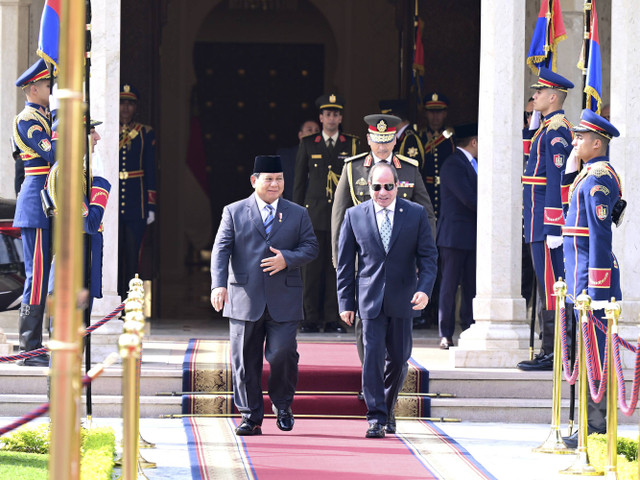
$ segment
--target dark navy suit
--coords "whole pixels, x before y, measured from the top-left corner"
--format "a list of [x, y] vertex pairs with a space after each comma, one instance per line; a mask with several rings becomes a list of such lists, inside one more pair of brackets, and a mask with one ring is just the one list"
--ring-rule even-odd
[[[268, 391], [273, 404], [279, 409], [287, 409], [293, 400], [298, 374], [298, 359], [296, 333], [298, 324], [303, 318], [303, 290], [301, 267], [318, 255], [318, 244], [306, 209], [282, 198], [278, 200], [274, 223], [269, 234], [266, 233], [255, 195], [225, 206], [213, 248], [211, 262], [212, 290], [218, 287], [227, 287], [229, 297], [222, 314], [230, 319], [230, 338], [233, 374], [234, 402], [242, 415], [258, 424], [262, 424], [264, 409], [261, 381], [263, 362], [263, 345], [266, 339], [264, 354], [271, 367]], [[274, 256], [269, 247], [280, 249], [288, 267], [274, 275], [262, 272], [261, 259]]]
[[363, 393], [368, 410], [367, 418], [385, 425], [406, 377], [412, 345], [412, 320], [415, 314], [411, 300], [415, 292], [421, 291], [430, 296], [436, 276], [437, 262], [437, 253], [426, 211], [421, 205], [396, 197], [389, 251], [385, 252], [379, 232], [373, 200], [369, 200], [347, 210], [340, 231], [337, 268], [337, 283], [339, 311], [357, 311], [363, 323], [364, 349], [363, 382]]
[[477, 227], [477, 174], [467, 157], [459, 148], [442, 165], [440, 190], [442, 198], [441, 213], [438, 219], [437, 236], [437, 243], [440, 252], [441, 278], [439, 297], [439, 328], [441, 337], [452, 338], [455, 328], [455, 300], [458, 284], [462, 289], [462, 300], [460, 312], [460, 318], [463, 330], [469, 327], [473, 322], [472, 302], [476, 292], [476, 249]]

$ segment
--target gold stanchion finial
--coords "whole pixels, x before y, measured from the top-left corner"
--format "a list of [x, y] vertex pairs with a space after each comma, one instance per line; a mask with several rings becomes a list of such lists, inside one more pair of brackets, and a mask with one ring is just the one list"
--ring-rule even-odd
[[561, 353], [561, 333], [560, 310], [564, 308], [567, 289], [566, 283], [559, 277], [557, 282], [555, 282], [553, 287], [556, 300], [555, 319], [554, 342], [553, 379], [552, 410], [552, 414], [551, 429], [547, 438], [541, 445], [533, 449], [534, 452], [541, 453], [572, 454], [575, 450], [567, 448], [562, 438], [560, 427], [561, 407], [562, 366]]

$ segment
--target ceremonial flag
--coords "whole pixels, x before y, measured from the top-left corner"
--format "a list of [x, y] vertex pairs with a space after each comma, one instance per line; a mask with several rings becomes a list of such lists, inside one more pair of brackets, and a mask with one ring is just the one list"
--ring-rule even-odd
[[[596, 113], [600, 114], [602, 103], [601, 97], [602, 89], [602, 74], [601, 53], [599, 43], [599, 38], [595, 0], [591, 1], [591, 26], [589, 34], [589, 54], [588, 58], [586, 79], [584, 91], [586, 95], [586, 108], [590, 109]], [[579, 68], [584, 69], [584, 61], [578, 63]]]
[[49, 65], [53, 65], [55, 73], [57, 72], [58, 64], [59, 44], [60, 22], [61, 0], [46, 0], [42, 13], [38, 43], [37, 55], [44, 59]]
[[424, 25], [424, 21], [418, 18], [414, 47], [414, 55], [412, 67], [413, 73], [413, 82], [416, 87], [417, 99], [420, 105], [422, 103], [422, 95], [423, 79], [425, 70], [424, 59], [424, 49], [422, 39], [422, 29]]
[[539, 66], [546, 66], [555, 72], [557, 68], [556, 52], [558, 43], [567, 37], [565, 29], [559, 0], [542, 0], [541, 6], [527, 57], [527, 64], [531, 69], [535, 75], [539, 75]]

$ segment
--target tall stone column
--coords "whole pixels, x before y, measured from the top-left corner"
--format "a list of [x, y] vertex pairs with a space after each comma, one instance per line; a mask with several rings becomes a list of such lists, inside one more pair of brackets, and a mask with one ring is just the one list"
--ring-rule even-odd
[[[92, 0], [92, 50], [90, 88], [91, 117], [104, 123], [96, 128], [102, 139], [95, 149], [100, 154], [105, 170], [105, 176], [111, 184], [111, 192], [103, 222], [104, 228], [103, 276], [102, 280], [103, 298], [95, 301], [92, 313], [92, 323], [110, 313], [121, 301], [117, 293], [118, 225], [119, 185], [118, 169], [119, 161], [119, 102], [120, 68], [120, 0]], [[102, 361], [107, 354], [117, 350], [117, 340], [122, 331], [122, 320], [112, 320], [92, 333], [92, 357], [94, 362]]]
[[521, 210], [522, 198], [520, 178], [522, 171], [521, 121], [524, 102], [522, 87], [525, 64], [524, 47], [525, 0], [483, 0], [481, 4], [481, 40], [479, 114], [477, 292], [473, 305], [475, 323], [460, 336], [458, 347], [450, 350], [450, 358], [456, 367], [514, 367], [519, 360], [525, 359], [528, 346], [529, 328], [526, 322], [525, 302], [520, 293], [521, 259]]
[[[638, 220], [640, 216], [640, 172], [638, 168], [638, 160], [640, 148], [640, 125], [638, 121], [637, 107], [640, 101], [640, 85], [637, 80], [640, 76], [640, 14], [637, 3], [632, 0], [621, 0], [612, 2], [611, 55], [611, 121], [620, 131], [620, 137], [613, 139], [610, 145], [610, 158], [613, 166], [622, 178], [623, 197], [629, 204], [622, 225], [613, 231], [614, 251], [620, 264], [623, 297], [622, 306], [622, 317], [619, 330], [621, 336], [635, 344], [639, 335], [640, 291], [640, 224]], [[635, 356], [625, 350], [624, 363], [627, 368], [633, 368]]]

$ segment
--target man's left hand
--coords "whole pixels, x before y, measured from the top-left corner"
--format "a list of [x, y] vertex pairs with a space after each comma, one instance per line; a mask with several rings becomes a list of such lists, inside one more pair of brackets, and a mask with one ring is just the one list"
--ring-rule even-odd
[[426, 293], [420, 291], [416, 291], [418, 292], [415, 292], [411, 302], [413, 305], [414, 303], [413, 310], [420, 310], [424, 309], [427, 305], [429, 301], [429, 298]]
[[260, 267], [263, 268], [263, 272], [268, 272], [273, 275], [286, 268], [287, 266], [286, 262], [280, 250], [270, 247], [271, 252], [275, 253], [275, 256], [262, 259], [261, 262]]

